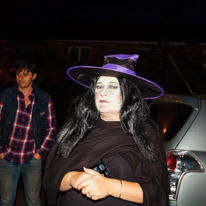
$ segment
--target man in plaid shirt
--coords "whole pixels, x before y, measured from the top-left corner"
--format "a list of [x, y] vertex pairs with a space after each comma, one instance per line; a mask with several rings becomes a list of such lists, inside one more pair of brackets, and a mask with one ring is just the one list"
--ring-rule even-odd
[[56, 134], [56, 123], [53, 105], [51, 98], [48, 94], [40, 90], [33, 82], [37, 75], [35, 65], [30, 65], [25, 62], [19, 62], [16, 72], [16, 77], [17, 85], [11, 88], [6, 89], [0, 96], [0, 206], [10, 206], [14, 205], [18, 181], [21, 173], [22, 174], [24, 183], [26, 202], [26, 206], [40, 206], [40, 198], [42, 166], [42, 161], [50, 149]]

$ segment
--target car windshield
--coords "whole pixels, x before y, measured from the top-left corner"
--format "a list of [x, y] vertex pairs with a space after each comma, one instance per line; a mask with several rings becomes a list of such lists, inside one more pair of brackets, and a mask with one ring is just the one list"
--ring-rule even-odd
[[179, 131], [185, 123], [192, 112], [193, 108], [191, 106], [177, 102], [152, 101], [150, 105], [151, 111], [151, 116], [153, 120], [157, 123], [160, 129], [161, 134], [164, 139], [164, 141], [167, 141], [173, 138]]

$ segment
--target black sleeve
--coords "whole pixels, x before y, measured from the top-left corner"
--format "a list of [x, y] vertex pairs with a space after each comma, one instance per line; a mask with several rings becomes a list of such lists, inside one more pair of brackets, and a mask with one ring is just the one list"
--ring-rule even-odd
[[59, 191], [59, 189], [62, 179], [66, 172], [65, 171], [67, 170], [66, 165], [67, 159], [62, 158], [60, 155], [57, 155], [57, 147], [59, 146], [55, 143], [49, 153], [46, 160], [45, 170], [43, 178], [43, 186], [45, 190], [46, 188], [47, 198], [47, 205], [50, 206], [55, 206], [56, 204], [57, 199]]
[[168, 175], [167, 171], [165, 153], [163, 144], [160, 142], [156, 142], [156, 145], [159, 149], [159, 158], [157, 162], [151, 163], [146, 160], [142, 159], [138, 159], [135, 155], [136, 154], [124, 154], [122, 155], [130, 165], [133, 169], [136, 177], [137, 182], [141, 185], [143, 192], [143, 205], [146, 206], [167, 206], [169, 205], [168, 194]]

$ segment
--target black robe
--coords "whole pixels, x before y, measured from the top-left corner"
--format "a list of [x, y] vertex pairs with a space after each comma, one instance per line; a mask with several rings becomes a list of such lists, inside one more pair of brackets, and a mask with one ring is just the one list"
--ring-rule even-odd
[[[45, 185], [47, 190], [48, 206], [60, 205], [58, 206], [91, 205], [96, 204], [97, 206], [104, 205], [118, 205], [118, 206], [140, 205], [112, 197], [108, 197], [99, 201], [94, 201], [88, 199], [79, 192], [73, 189], [67, 192], [59, 192], [59, 189], [62, 179], [67, 172], [74, 171], [82, 171], [84, 166], [91, 169], [100, 159], [104, 159], [108, 167], [111, 171], [112, 178], [122, 179], [129, 181], [138, 182], [141, 186], [143, 190], [143, 206], [168, 206], [168, 180], [165, 155], [163, 143], [152, 127], [147, 131], [156, 147], [157, 162], [150, 162], [143, 157], [138, 148], [132, 136], [123, 132], [121, 127], [120, 122], [107, 122], [100, 120], [95, 129], [87, 136], [77, 144], [68, 158], [64, 158], [61, 156], [56, 154], [58, 146], [54, 146], [48, 156], [45, 171]], [[122, 162], [123, 172], [122, 174], [128, 174], [123, 177], [120, 174], [121, 167], [115, 171], [115, 166], [119, 161]]]

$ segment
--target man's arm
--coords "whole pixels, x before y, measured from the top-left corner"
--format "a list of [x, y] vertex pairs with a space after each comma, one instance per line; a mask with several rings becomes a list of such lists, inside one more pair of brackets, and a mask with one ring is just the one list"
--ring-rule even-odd
[[50, 149], [54, 140], [55, 140], [56, 132], [56, 122], [54, 110], [52, 100], [50, 99], [48, 106], [47, 124], [48, 128], [47, 127], [47, 132], [45, 136], [44, 140], [40, 148], [38, 149], [36, 154], [34, 155], [40, 155], [41, 157], [45, 157], [45, 156]]

